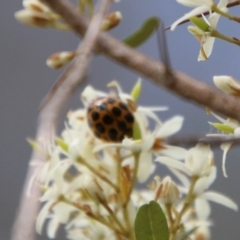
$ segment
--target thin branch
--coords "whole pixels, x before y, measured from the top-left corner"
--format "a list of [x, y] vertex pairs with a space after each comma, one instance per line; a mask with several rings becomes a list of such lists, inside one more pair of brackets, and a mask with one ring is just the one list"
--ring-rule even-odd
[[[236, 98], [228, 96], [218, 91], [206, 84], [198, 81], [191, 77], [181, 72], [174, 72], [173, 81], [165, 82], [165, 69], [163, 64], [149, 58], [137, 51], [126, 46], [106, 33], [100, 33], [97, 40], [98, 46], [97, 50], [108, 56], [113, 60], [131, 69], [148, 78], [152, 82], [185, 99], [199, 105], [206, 106], [229, 117], [240, 120], [240, 103]], [[66, 0], [41, 0], [47, 4], [69, 24], [78, 35], [82, 36], [86, 30], [88, 25], [87, 20], [81, 16], [79, 14], [75, 6]]]
[[207, 137], [203, 135], [202, 136], [198, 135], [194, 136], [189, 136], [179, 136], [169, 137], [167, 140], [167, 144], [172, 145], [180, 146], [189, 147], [196, 145], [196, 144], [201, 142], [202, 143], [210, 144], [212, 148], [213, 147], [218, 147], [223, 143], [233, 143], [237, 145], [239, 145], [240, 143], [240, 138], [238, 138], [231, 136], [226, 135], [226, 137]]
[[[62, 83], [57, 89], [53, 97], [48, 102], [48, 103], [39, 115], [39, 124], [36, 136], [36, 140], [40, 140], [46, 145], [50, 144], [52, 139], [55, 134], [56, 126], [60, 113], [63, 107], [70, 98], [72, 93], [83, 80], [86, 74], [87, 68], [90, 62], [92, 55], [92, 51], [96, 42], [97, 37], [100, 30], [100, 26], [105, 14], [109, 7], [111, 0], [103, 0], [100, 4], [99, 9], [91, 21], [85, 37], [80, 47], [82, 54], [76, 57], [75, 61], [61, 77]], [[31, 240], [35, 239], [35, 220], [38, 212], [40, 192], [39, 186], [35, 184], [31, 193], [31, 197], [26, 197], [27, 186], [37, 168], [30, 166], [27, 175], [25, 182], [20, 204], [19, 209], [13, 228], [11, 239], [14, 240]], [[46, 160], [37, 152], [33, 152], [30, 162], [30, 164], [36, 160], [41, 161], [43, 164]]]

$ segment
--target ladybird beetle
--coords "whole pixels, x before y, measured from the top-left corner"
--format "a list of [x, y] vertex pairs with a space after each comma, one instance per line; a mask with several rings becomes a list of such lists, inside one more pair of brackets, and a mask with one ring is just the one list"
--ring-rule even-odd
[[125, 136], [132, 138], [133, 132], [134, 117], [132, 113], [127, 104], [123, 102], [120, 98], [116, 97], [104, 96], [106, 97], [100, 97], [94, 100], [90, 104], [87, 109], [87, 114], [88, 124], [90, 128], [93, 132], [96, 137], [102, 140], [109, 142], [121, 142]]

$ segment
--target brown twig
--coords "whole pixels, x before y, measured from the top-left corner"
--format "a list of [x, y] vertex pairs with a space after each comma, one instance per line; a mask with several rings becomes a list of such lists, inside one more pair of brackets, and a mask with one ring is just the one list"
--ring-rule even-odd
[[[72, 93], [82, 81], [85, 76], [92, 55], [92, 51], [96, 42], [98, 34], [100, 30], [100, 26], [105, 14], [109, 7], [111, 0], [102, 0], [97, 12], [91, 21], [85, 37], [80, 47], [82, 54], [76, 57], [75, 61], [61, 77], [64, 81], [62, 83], [57, 89], [53, 97], [48, 102], [48, 103], [39, 115], [39, 124], [36, 139], [43, 141], [46, 145], [50, 143], [55, 132], [57, 120], [62, 109], [71, 96]], [[40, 196], [40, 191], [39, 186], [35, 184], [31, 193], [32, 197], [27, 197], [26, 194], [27, 187], [32, 176], [36, 169], [31, 166], [28, 171], [22, 195], [18, 213], [14, 225], [11, 240], [31, 240], [35, 239], [35, 229], [34, 227], [35, 221], [39, 207], [39, 203], [38, 199]], [[33, 152], [30, 163], [35, 161], [36, 159], [43, 163], [47, 160], [37, 152]]]
[[229, 142], [239, 145], [240, 143], [240, 138], [233, 137], [225, 135], [227, 136], [225, 137], [208, 137], [201, 135], [203, 136], [191, 136], [187, 135], [189, 136], [176, 136], [168, 138], [166, 142], [170, 145], [182, 146], [187, 147], [191, 147], [201, 142], [202, 143], [210, 144], [212, 148], [213, 147], [218, 147], [223, 143], [231, 143]]
[[[212, 109], [229, 117], [240, 120], [240, 103], [236, 98], [228, 96], [218, 91], [206, 84], [198, 81], [191, 77], [181, 72], [175, 72], [174, 81], [165, 82], [165, 69], [163, 64], [149, 58], [137, 51], [128, 47], [122, 43], [105, 33], [100, 33], [97, 40], [97, 50], [101, 52], [117, 62], [131, 69], [148, 78], [154, 83], [181, 97], [198, 105], [207, 106]], [[79, 14], [74, 5], [72, 5], [68, 0], [41, 0], [47, 4], [69, 24], [78, 35], [82, 36], [86, 30], [88, 25], [87, 20], [81, 16]]]

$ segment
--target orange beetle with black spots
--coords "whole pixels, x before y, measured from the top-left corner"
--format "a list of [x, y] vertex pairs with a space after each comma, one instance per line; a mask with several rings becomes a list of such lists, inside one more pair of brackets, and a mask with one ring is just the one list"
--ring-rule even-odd
[[132, 138], [133, 132], [134, 117], [132, 112], [126, 103], [123, 102], [120, 98], [116, 97], [107, 96], [105, 97], [101, 97], [96, 99], [91, 102], [87, 109], [87, 114], [88, 124], [90, 128], [93, 132], [96, 137], [104, 141], [109, 142], [121, 142], [125, 136]]

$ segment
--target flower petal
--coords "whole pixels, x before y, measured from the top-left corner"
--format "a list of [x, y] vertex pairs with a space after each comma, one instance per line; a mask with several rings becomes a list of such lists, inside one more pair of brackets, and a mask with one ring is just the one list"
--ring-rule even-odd
[[198, 197], [195, 201], [195, 205], [197, 217], [200, 219], [198, 220], [207, 220], [209, 217], [211, 212], [211, 208], [209, 203], [205, 199], [199, 198]]
[[235, 211], [238, 211], [238, 207], [236, 203], [229, 198], [219, 193], [211, 191], [211, 192], [209, 191], [204, 193], [201, 196], [201, 198], [203, 198], [207, 200], [212, 201], [216, 203], [220, 204], [231, 209]]
[[152, 154], [149, 152], [144, 152], [142, 153], [141, 153], [139, 161], [139, 167], [137, 177], [139, 182], [142, 183], [146, 181], [155, 170], [156, 166], [156, 164], [153, 164], [152, 158]]
[[142, 117], [138, 115], [140, 115], [144, 114], [146, 116], [152, 119], [157, 123], [160, 125], [162, 125], [162, 123], [160, 119], [158, 117], [151, 109], [140, 107], [138, 107], [138, 113], [137, 113], [133, 115], [137, 118], [136, 119], [138, 123], [139, 121], [138, 119]]
[[[199, 51], [198, 61], [202, 61], [206, 60], [206, 56], [207, 58], [208, 59], [212, 52], [213, 46], [215, 41], [215, 37], [211, 37], [207, 36], [207, 39], [202, 45], [200, 52]], [[204, 55], [203, 53], [204, 51]]]
[[54, 239], [56, 237], [56, 233], [60, 224], [59, 223], [58, 219], [57, 218], [53, 218], [49, 221], [47, 229], [47, 235], [50, 239]]
[[171, 26], [170, 30], [172, 31], [176, 28], [178, 24], [185, 20], [189, 19], [189, 18], [197, 15], [202, 13], [206, 11], [210, 11], [210, 7], [205, 5], [203, 6], [201, 6], [197, 7], [188, 13], [186, 14], [182, 17], [175, 21]]
[[159, 153], [167, 156], [171, 158], [178, 159], [176, 160], [181, 160], [186, 158], [187, 154], [188, 151], [185, 149], [180, 147], [168, 145], [164, 145], [164, 148], [166, 149], [161, 149]]
[[217, 168], [214, 166], [212, 166], [210, 172], [211, 173], [207, 176], [202, 177], [197, 181], [195, 186], [194, 189], [194, 193], [195, 195], [199, 195], [203, 192], [210, 187], [211, 184], [215, 181], [217, 172]]
[[190, 7], [196, 7], [204, 5], [206, 5], [210, 7], [212, 5], [213, 1], [211, 0], [177, 0], [177, 2], [185, 6]]
[[190, 176], [192, 175], [192, 173], [186, 165], [176, 160], [166, 157], [158, 157], [155, 161], [159, 162], [165, 165], [170, 168], [174, 168], [183, 172]]
[[117, 147], [122, 147], [122, 143], [111, 143], [107, 144], [101, 144], [93, 148], [93, 152], [95, 153], [102, 150], [106, 148]]
[[213, 79], [215, 86], [222, 91], [228, 94], [235, 94], [240, 92], [240, 85], [239, 81], [230, 76], [222, 75], [220, 76], [214, 76]]
[[184, 118], [181, 116], [175, 116], [164, 123], [159, 130], [156, 135], [158, 137], [163, 139], [174, 134], [180, 130], [182, 126]]
[[43, 233], [42, 232], [43, 226], [45, 221], [49, 216], [49, 209], [54, 202], [55, 201], [50, 201], [46, 203], [42, 208], [36, 220], [36, 226], [35, 224], [36, 230], [36, 232], [39, 234]]
[[[177, 177], [184, 187], [184, 188], [188, 189], [190, 185], [189, 179], [182, 173], [179, 171], [173, 168], [169, 168], [170, 171]], [[187, 190], [185, 193], [186, 193], [189, 191]]]
[[222, 169], [224, 177], [226, 177], [227, 179], [228, 176], [226, 172], [226, 156], [231, 147], [233, 143], [229, 142], [231, 143], [227, 142], [229, 143], [225, 143], [221, 144], [221, 149], [223, 150], [222, 165]]

